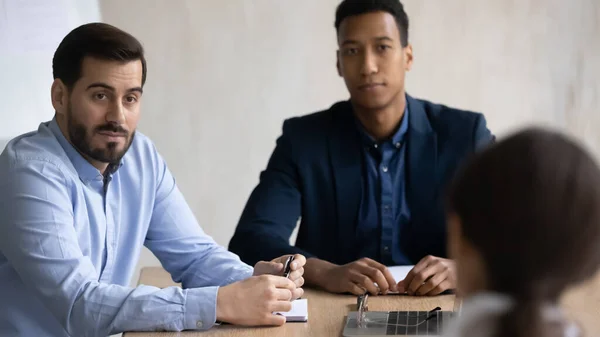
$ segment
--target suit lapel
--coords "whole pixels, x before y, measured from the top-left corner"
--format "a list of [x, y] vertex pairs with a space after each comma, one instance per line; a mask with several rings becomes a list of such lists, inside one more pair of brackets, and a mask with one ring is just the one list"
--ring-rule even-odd
[[337, 227], [338, 246], [337, 257], [355, 256], [355, 231], [362, 187], [361, 146], [352, 112], [351, 104], [347, 101], [335, 106], [334, 117], [328, 145], [333, 173], [333, 179], [335, 187], [336, 197]]
[[434, 206], [434, 202], [436, 197], [436, 171], [437, 149], [437, 137], [430, 124], [422, 104], [411, 97], [407, 95], [407, 102], [409, 110], [409, 125], [406, 160], [407, 162], [407, 175], [408, 187], [406, 192], [408, 204], [412, 214], [421, 209], [426, 210]]

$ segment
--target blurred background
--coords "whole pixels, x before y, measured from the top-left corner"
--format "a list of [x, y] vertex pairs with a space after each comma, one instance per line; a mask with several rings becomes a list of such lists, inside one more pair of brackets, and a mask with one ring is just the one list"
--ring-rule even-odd
[[[248, 196], [265, 166], [286, 118], [325, 109], [337, 101], [349, 98], [345, 87], [335, 68], [336, 35], [333, 25], [337, 0], [127, 0], [26, 0], [0, 0], [0, 149], [13, 137], [35, 129], [53, 116], [49, 93], [52, 80], [51, 58], [60, 41], [72, 29], [87, 22], [102, 21], [114, 25], [136, 36], [146, 48], [149, 69], [139, 129], [153, 140], [168, 164], [203, 229], [219, 243], [227, 246]], [[403, 0], [410, 19], [409, 39], [414, 48], [415, 64], [407, 79], [407, 92], [413, 96], [456, 107], [484, 112], [492, 131], [500, 137], [519, 128], [533, 124], [554, 126], [578, 138], [600, 159], [600, 24], [600, 3], [596, 0]], [[159, 265], [150, 252], [144, 250], [138, 266]]]

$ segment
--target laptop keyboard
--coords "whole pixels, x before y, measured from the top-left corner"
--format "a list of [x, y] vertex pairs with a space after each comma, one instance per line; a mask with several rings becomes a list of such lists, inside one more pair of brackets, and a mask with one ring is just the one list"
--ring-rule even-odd
[[389, 311], [386, 330], [386, 335], [390, 336], [399, 335], [441, 335], [443, 330], [444, 316], [444, 312], [437, 312], [433, 317], [426, 321], [424, 321], [429, 315], [429, 311]]

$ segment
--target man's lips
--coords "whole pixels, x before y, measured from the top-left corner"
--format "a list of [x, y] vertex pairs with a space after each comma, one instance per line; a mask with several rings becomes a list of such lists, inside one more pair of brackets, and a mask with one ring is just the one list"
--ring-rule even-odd
[[383, 83], [367, 83], [359, 86], [359, 90], [370, 90], [377, 89], [386, 85]]
[[110, 137], [126, 137], [126, 134], [120, 132], [102, 131], [97, 133], [99, 133], [99, 134]]
[[127, 134], [121, 132], [101, 131], [97, 133], [99, 134], [98, 135], [104, 139], [109, 142], [121, 142], [122, 140], [127, 138]]

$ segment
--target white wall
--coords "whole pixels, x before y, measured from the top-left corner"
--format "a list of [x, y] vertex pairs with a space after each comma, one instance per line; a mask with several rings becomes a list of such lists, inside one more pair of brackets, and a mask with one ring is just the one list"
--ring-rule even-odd
[[580, 138], [600, 158], [600, 85], [600, 3], [596, 0], [455, 0], [451, 1], [433, 0], [405, 0], [405, 4], [412, 22], [411, 39], [415, 49], [415, 66], [409, 77], [409, 91], [439, 101], [484, 112], [493, 130], [502, 133], [525, 124], [538, 123], [559, 127]]
[[[284, 118], [328, 107], [332, 102], [348, 97], [342, 82], [335, 72], [335, 33], [333, 25], [336, 0], [254, 0], [154, 1], [151, 6], [144, 0], [106, 0], [101, 2], [102, 19], [129, 31], [144, 42], [148, 54], [149, 72], [140, 129], [153, 139], [166, 158], [202, 227], [220, 243], [227, 245], [246, 200], [270, 154]], [[411, 21], [410, 35], [415, 51], [415, 66], [408, 76], [408, 91], [413, 95], [456, 106], [485, 112], [492, 131], [500, 135], [526, 124], [537, 123], [558, 126], [580, 138], [600, 157], [600, 136], [593, 130], [600, 127], [600, 6], [593, 0], [485, 0], [424, 1], [406, 0], [405, 4]], [[141, 265], [157, 264], [146, 251], [141, 257]]]
[[[50, 87], [52, 83], [52, 57], [62, 38], [72, 29], [84, 23], [101, 20], [97, 0], [56, 0], [52, 1], [42, 0], [0, 0], [0, 121], [0, 143], [23, 133], [35, 130], [41, 122], [51, 119], [54, 113], [50, 99]], [[5, 148], [1, 145], [0, 152]]]

